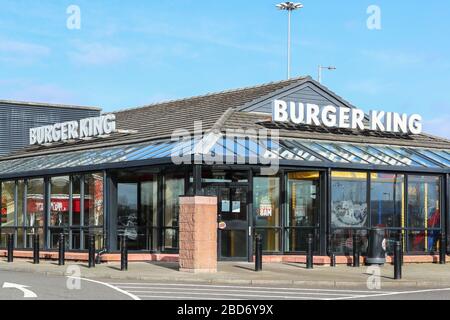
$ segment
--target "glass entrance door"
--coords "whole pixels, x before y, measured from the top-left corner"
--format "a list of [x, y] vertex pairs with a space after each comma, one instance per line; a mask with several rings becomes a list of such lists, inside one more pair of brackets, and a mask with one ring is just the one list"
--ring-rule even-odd
[[232, 260], [247, 260], [248, 256], [248, 235], [249, 225], [247, 203], [247, 187], [218, 187], [218, 198], [219, 202], [218, 215], [219, 228], [218, 237], [218, 248], [219, 260], [223, 261]]

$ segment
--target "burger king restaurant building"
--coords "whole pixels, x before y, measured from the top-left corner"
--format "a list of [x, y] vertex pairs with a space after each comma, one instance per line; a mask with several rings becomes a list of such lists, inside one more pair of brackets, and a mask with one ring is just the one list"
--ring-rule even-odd
[[438, 252], [440, 235], [450, 229], [449, 206], [450, 140], [422, 133], [422, 116], [378, 111], [364, 112], [322, 85], [306, 77], [124, 110], [91, 118], [55, 124], [31, 129], [28, 147], [0, 159], [2, 214], [0, 233], [1, 247], [6, 248], [6, 234], [14, 234], [16, 251], [26, 253], [32, 248], [32, 235], [40, 235], [41, 250], [51, 253], [57, 249], [59, 234], [65, 233], [67, 251], [75, 257], [87, 257], [88, 235], [95, 235], [97, 250], [104, 249], [106, 256], [117, 258], [120, 234], [127, 238], [128, 248], [136, 260], [167, 259], [176, 260], [188, 241], [201, 241], [184, 236], [183, 207], [189, 197], [213, 199], [213, 246], [219, 261], [253, 259], [255, 234], [262, 234], [264, 254], [275, 260], [284, 261], [305, 256], [308, 235], [313, 235], [316, 255], [326, 257], [332, 252], [342, 256], [351, 254], [353, 234], [358, 234], [363, 253], [367, 248], [369, 230], [374, 227], [384, 228], [388, 240], [403, 239], [405, 255], [429, 257]]

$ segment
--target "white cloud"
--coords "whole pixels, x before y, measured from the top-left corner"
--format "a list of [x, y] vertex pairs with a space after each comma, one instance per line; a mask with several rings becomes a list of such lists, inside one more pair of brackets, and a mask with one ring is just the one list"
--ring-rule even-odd
[[0, 60], [4, 62], [12, 63], [27, 64], [33, 63], [41, 59], [48, 57], [51, 53], [51, 49], [45, 46], [32, 43], [4, 39], [0, 39]]
[[73, 51], [69, 52], [69, 58], [74, 62], [78, 64], [85, 65], [108, 65], [121, 62], [127, 57], [127, 52], [125, 49], [106, 44], [98, 43], [90, 43], [74, 42], [73, 45]]

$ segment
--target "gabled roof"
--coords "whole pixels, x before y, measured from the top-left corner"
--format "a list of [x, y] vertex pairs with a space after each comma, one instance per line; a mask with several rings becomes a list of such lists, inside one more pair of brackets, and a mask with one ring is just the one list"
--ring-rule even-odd
[[88, 141], [79, 141], [72, 143], [65, 143], [55, 144], [49, 147], [37, 146], [27, 148], [0, 160], [80, 150], [143, 142], [158, 139], [170, 138], [175, 129], [184, 129], [193, 132], [194, 121], [202, 121], [203, 130], [208, 131], [226, 115], [227, 110], [239, 108], [250, 102], [279, 90], [304, 81], [306, 76], [293, 79], [249, 87], [215, 93], [183, 99], [154, 104], [115, 112], [118, 130], [126, 130], [132, 133], [117, 133], [105, 138]]
[[182, 129], [193, 132], [194, 122], [201, 121], [204, 132], [212, 130], [223, 131], [229, 128], [242, 129], [275, 128], [279, 129], [282, 137], [291, 138], [323, 140], [362, 143], [387, 144], [392, 145], [450, 149], [450, 140], [431, 136], [425, 134], [416, 136], [382, 135], [371, 132], [355, 132], [340, 129], [332, 130], [302, 126], [281, 125], [273, 123], [270, 115], [266, 114], [240, 111], [251, 109], [253, 105], [266, 101], [301, 86], [308, 85], [325, 92], [332, 101], [336, 100], [340, 104], [353, 108], [354, 106], [309, 77], [298, 78], [255, 86], [160, 103], [115, 112], [117, 124], [117, 128], [122, 131], [105, 138], [69, 143], [54, 144], [50, 147], [35, 146], [26, 148], [10, 156], [0, 159], [4, 160], [38, 156], [43, 155], [133, 144], [158, 140], [169, 139], [175, 130]]
[[72, 109], [85, 110], [102, 111], [101, 107], [87, 106], [72, 105], [62, 104], [47, 103], [37, 102], [27, 102], [23, 101], [7, 100], [0, 100], [0, 108], [6, 106], [13, 106], [34, 107], [52, 108], [63, 109]]

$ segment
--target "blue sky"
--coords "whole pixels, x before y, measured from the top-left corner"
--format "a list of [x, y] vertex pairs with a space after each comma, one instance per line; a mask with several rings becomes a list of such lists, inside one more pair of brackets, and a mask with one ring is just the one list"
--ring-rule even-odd
[[[273, 0], [223, 1], [185, 0], [158, 1], [154, 0], [71, 0], [1, 0], [0, 25], [0, 99], [8, 99], [101, 106], [107, 111], [142, 105], [158, 101], [185, 97], [284, 79], [286, 75], [286, 12], [276, 11]], [[348, 0], [344, 2], [333, 0], [303, 0], [305, 8], [293, 15], [293, 57], [292, 72], [294, 76], [310, 75], [316, 78], [318, 65], [336, 65], [338, 71], [324, 73], [324, 84], [349, 101], [365, 110], [374, 109], [423, 114], [426, 130], [434, 134], [450, 137], [450, 30], [450, 1], [434, 0], [426, 3], [416, 0]], [[78, 5], [81, 10], [81, 30], [70, 30], [65, 26], [69, 16], [66, 12], [68, 5]], [[369, 30], [365, 24], [369, 16], [366, 11], [369, 5], [378, 5], [381, 10], [381, 30]]]

